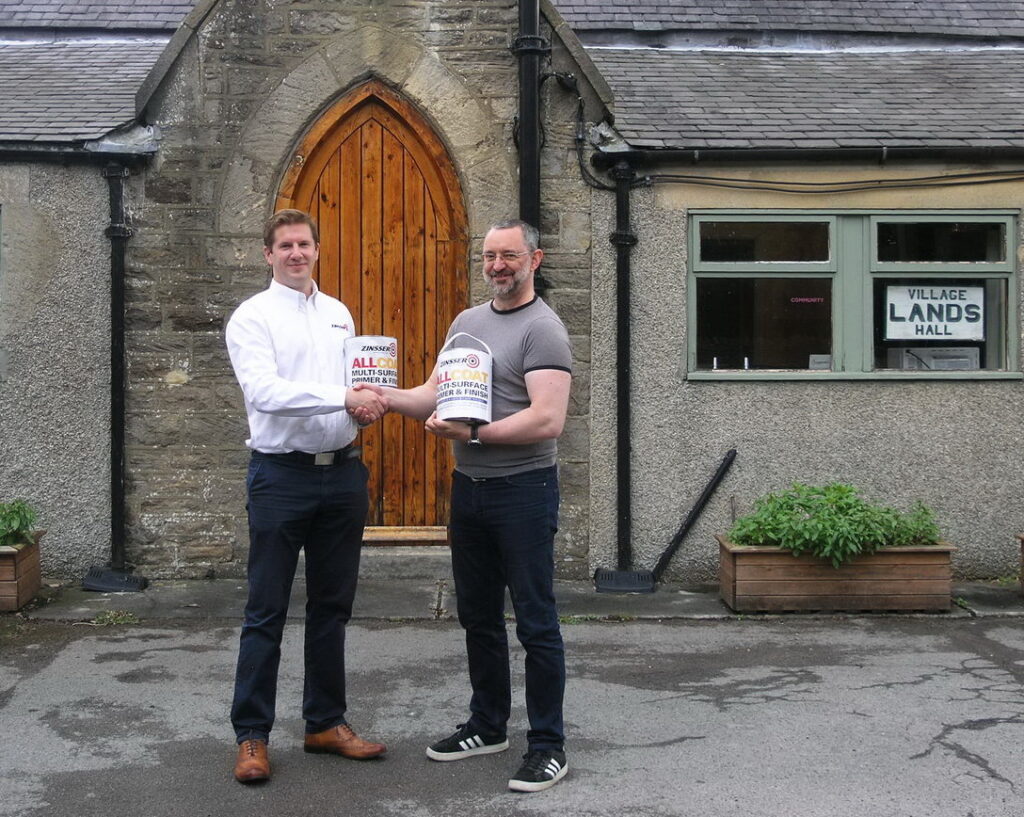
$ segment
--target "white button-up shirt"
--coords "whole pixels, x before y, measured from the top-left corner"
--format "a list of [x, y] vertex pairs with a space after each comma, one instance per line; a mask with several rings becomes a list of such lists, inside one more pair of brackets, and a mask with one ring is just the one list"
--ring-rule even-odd
[[233, 314], [226, 328], [226, 342], [235, 374], [243, 392], [250, 432], [247, 447], [266, 453], [285, 453], [291, 451], [314, 453], [337, 450], [351, 443], [357, 432], [357, 424], [345, 409], [344, 341], [355, 334], [351, 312], [339, 301], [315, 289], [309, 297], [272, 280], [268, 289], [244, 301]]

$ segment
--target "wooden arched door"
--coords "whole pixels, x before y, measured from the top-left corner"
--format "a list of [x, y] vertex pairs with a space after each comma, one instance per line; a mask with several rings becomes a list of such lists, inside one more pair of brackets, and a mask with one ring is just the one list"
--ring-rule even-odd
[[[310, 212], [318, 221], [321, 243], [317, 280], [321, 290], [341, 299], [352, 312], [358, 334], [391, 336], [398, 338], [400, 387], [418, 386], [429, 375], [450, 323], [468, 301], [466, 216], [457, 175], [445, 147], [425, 118], [404, 98], [378, 81], [369, 81], [344, 96], [316, 122], [297, 149], [276, 201], [278, 209], [292, 207]], [[429, 533], [417, 536], [416, 528], [447, 525], [451, 460], [448, 443], [424, 432], [421, 422], [390, 414], [382, 421], [360, 432], [365, 461], [370, 470], [370, 512], [367, 525], [407, 528], [375, 538], [398, 541], [430, 541]]]

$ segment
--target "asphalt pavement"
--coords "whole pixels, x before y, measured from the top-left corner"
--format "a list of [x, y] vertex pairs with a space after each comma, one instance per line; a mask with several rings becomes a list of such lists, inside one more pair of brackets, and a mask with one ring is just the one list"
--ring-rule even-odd
[[303, 753], [300, 708], [302, 679], [301, 581], [283, 645], [277, 723], [271, 742], [272, 781], [248, 788], [231, 779], [234, 749], [228, 714], [244, 582], [237, 580], [158, 582], [142, 593], [106, 594], [51, 587], [43, 602], [23, 614], [0, 615], [0, 815], [23, 817], [187, 817], [241, 813], [431, 817], [554, 814], [575, 817], [699, 815], [703, 817], [1000, 817], [1024, 813], [1024, 605], [1019, 588], [987, 584], [957, 585], [950, 614], [734, 616], [709, 588], [660, 587], [654, 595], [596, 595], [590, 582], [560, 582], [557, 588], [567, 648], [566, 749], [571, 772], [557, 787], [535, 794], [510, 793], [505, 786], [525, 748], [522, 655], [510, 620], [515, 694], [509, 752], [448, 763], [431, 762], [423, 749], [463, 720], [468, 696], [462, 634], [454, 618], [449, 576], [428, 572], [406, 578], [363, 577], [348, 641], [349, 718], [357, 732], [389, 744], [387, 757], [366, 763]]

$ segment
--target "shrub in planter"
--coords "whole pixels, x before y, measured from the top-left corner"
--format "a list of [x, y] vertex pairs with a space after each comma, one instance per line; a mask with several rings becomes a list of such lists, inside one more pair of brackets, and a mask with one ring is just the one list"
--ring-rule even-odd
[[37, 515], [35, 510], [23, 500], [18, 499], [7, 503], [0, 503], [0, 546], [15, 546], [21, 544], [28, 544], [34, 541], [33, 533]]
[[43, 533], [34, 529], [37, 516], [35, 510], [21, 499], [0, 504], [0, 610], [10, 611], [19, 609], [33, 597], [41, 585], [41, 573], [38, 541]]
[[797, 555], [806, 553], [831, 562], [834, 568], [859, 555], [871, 553], [882, 547], [935, 545], [939, 543], [939, 531], [932, 510], [919, 502], [907, 513], [866, 501], [854, 486], [842, 483], [813, 486], [795, 483], [791, 488], [764, 496], [755, 501], [753, 512], [736, 520], [727, 537], [736, 545], [778, 546]]
[[951, 593], [951, 546], [938, 541], [938, 529], [932, 511], [919, 503], [908, 513], [868, 502], [850, 485], [835, 483], [817, 487], [797, 483], [787, 490], [764, 496], [756, 502], [753, 512], [737, 520], [728, 536], [718, 536], [720, 547], [719, 577], [721, 598], [736, 611], [778, 611], [949, 610]]

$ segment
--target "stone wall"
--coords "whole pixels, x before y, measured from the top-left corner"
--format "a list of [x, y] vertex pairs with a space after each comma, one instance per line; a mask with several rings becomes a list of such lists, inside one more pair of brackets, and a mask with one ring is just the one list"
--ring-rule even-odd
[[47, 530], [42, 549], [43, 573], [56, 578], [80, 579], [91, 565], [106, 563], [110, 557], [110, 243], [103, 233], [109, 222], [107, 185], [98, 166], [63, 166], [56, 164], [4, 163], [0, 169], [0, 502], [23, 497], [39, 511], [39, 527]]
[[[515, 2], [436, 0], [278, 3], [271, 0], [226, 0], [216, 5], [178, 57], [147, 109], [162, 134], [161, 152], [146, 173], [144, 195], [133, 205], [136, 233], [129, 250], [129, 555], [150, 576], [197, 576], [238, 572], [248, 546], [244, 516], [245, 415], [223, 344], [224, 323], [240, 301], [266, 286], [266, 268], [260, 253], [260, 232], [294, 147], [325, 107], [370, 75], [384, 80], [417, 104], [447, 144], [463, 185], [474, 246], [491, 222], [517, 212], [516, 159], [511, 126], [517, 108], [516, 63], [508, 48], [517, 25]], [[557, 549], [561, 574], [579, 576], [588, 571], [589, 447], [590, 226], [589, 196], [581, 183], [572, 144], [576, 98], [547, 82], [542, 231], [548, 259], [544, 270], [553, 286], [548, 298], [570, 327], [577, 363], [570, 418], [562, 444], [563, 514]], [[555, 49], [560, 71], [571, 62], [565, 49]], [[485, 297], [473, 271], [472, 300]]]

